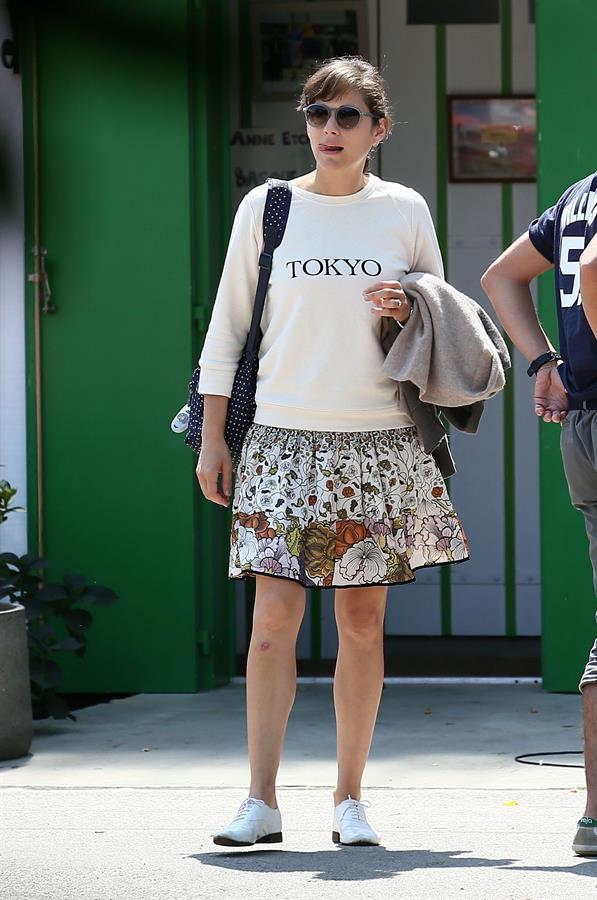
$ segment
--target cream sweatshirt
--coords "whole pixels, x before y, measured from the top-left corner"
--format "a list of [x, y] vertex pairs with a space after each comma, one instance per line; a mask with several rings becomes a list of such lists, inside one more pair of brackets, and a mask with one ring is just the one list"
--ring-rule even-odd
[[[397, 428], [412, 424], [410, 418], [397, 408], [397, 383], [382, 372], [385, 357], [380, 340], [381, 320], [371, 313], [371, 302], [365, 302], [361, 292], [381, 280], [398, 280], [409, 271], [427, 272], [443, 278], [442, 260], [430, 212], [424, 199], [413, 189], [369, 175], [365, 187], [350, 196], [319, 195], [292, 185], [293, 195], [285, 235], [275, 253], [262, 322], [255, 422], [263, 425], [317, 431], [365, 431]], [[265, 184], [252, 189], [239, 204], [211, 318], [200, 359], [201, 373], [198, 389], [200, 393], [230, 396], [237, 365], [249, 331], [258, 274], [258, 260], [262, 243], [262, 222], [267, 188]]]

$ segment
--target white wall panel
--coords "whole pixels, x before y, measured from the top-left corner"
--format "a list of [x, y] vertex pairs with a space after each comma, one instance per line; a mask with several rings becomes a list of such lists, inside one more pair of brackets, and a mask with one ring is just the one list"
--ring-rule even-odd
[[[539, 442], [539, 421], [534, 412], [534, 400], [533, 393], [535, 380], [528, 377], [526, 371], [528, 363], [520, 353], [514, 350], [513, 359], [515, 383], [515, 474], [516, 516], [515, 529], [517, 598], [516, 611], [516, 633], [522, 635], [541, 634], [540, 560]], [[513, 194], [514, 236], [525, 232], [530, 222], [536, 215], [536, 192], [534, 184], [514, 185]], [[536, 289], [533, 293], [536, 303]]]
[[512, 4], [512, 77], [514, 93], [535, 92], [535, 75], [536, 71], [535, 44], [535, 26], [529, 20], [529, 3], [524, 0], [515, 0]]
[[[321, 643], [321, 653], [323, 658], [332, 658], [336, 657], [338, 649], [338, 638], [334, 607], [334, 591], [325, 589], [321, 593], [321, 612], [322, 620]], [[342, 596], [342, 590], [340, 590], [338, 595]]]
[[[539, 451], [539, 423], [534, 412], [533, 396], [534, 380], [526, 375], [527, 361], [516, 351], [514, 355], [515, 399], [516, 558], [516, 633], [520, 635], [537, 635], [541, 633], [540, 549]], [[512, 72], [514, 93], [535, 93], [535, 29], [528, 19], [528, 4], [515, 2], [512, 6]], [[536, 188], [534, 184], [513, 184], [513, 236], [517, 237], [526, 231], [530, 223], [537, 213]]]
[[[24, 290], [25, 283], [24, 236], [24, 199], [23, 195], [21, 79], [0, 65], [0, 127], [2, 134], [2, 196], [0, 200], [0, 467], [0, 479], [7, 479], [18, 491], [14, 503], [20, 506], [27, 507], [26, 417], [25, 400], [25, 313]], [[0, 528], [0, 551], [25, 553], [27, 549], [27, 512], [13, 513]], [[7, 7], [3, 2], [0, 6], [0, 41], [11, 37]]]
[[[451, 495], [469, 538], [471, 560], [452, 570], [452, 634], [499, 634], [504, 632], [504, 569], [503, 400], [499, 396], [487, 403], [478, 433], [472, 437], [453, 430], [451, 444], [458, 470], [451, 483]], [[479, 278], [488, 264], [501, 251], [501, 196], [499, 184], [450, 184], [448, 190], [448, 279], [459, 289], [482, 302]], [[498, 26], [449, 26], [446, 30], [447, 94], [498, 92], [500, 85], [500, 30]]]
[[446, 27], [446, 47], [447, 93], [480, 94], [487, 92], [499, 93], [501, 84], [500, 74], [501, 70], [501, 54], [500, 25], [453, 25]]
[[478, 434], [472, 437], [453, 430], [450, 441], [458, 472], [451, 480], [451, 497], [470, 542], [470, 560], [452, 570], [452, 595], [453, 601], [458, 595], [459, 586], [472, 582], [491, 585], [504, 584], [504, 503], [503, 480], [503, 403], [501, 397], [496, 397], [486, 405]]
[[481, 635], [496, 636], [505, 635], [505, 607], [503, 601], [503, 587], [490, 585], [484, 583], [477, 585], [461, 586], [452, 592], [452, 634], [475, 636]]
[[247, 648], [246, 636], [247, 622], [245, 590], [245, 580], [236, 582], [234, 587], [235, 595], [235, 627], [236, 629], [235, 638], [236, 653], [244, 653]]
[[[504, 573], [503, 506], [503, 398], [499, 396], [487, 401], [477, 435], [469, 435], [453, 430], [450, 439], [458, 472], [451, 480], [451, 495], [471, 542], [471, 560], [451, 573], [453, 584], [474, 580], [480, 583], [485, 579], [492, 584], [503, 581]], [[501, 226], [498, 186], [451, 185], [449, 209], [449, 281], [487, 309], [491, 306], [479, 286], [479, 277], [491, 260], [500, 253], [501, 245], [498, 230]], [[482, 191], [482, 202], [477, 202], [475, 194]]]
[[415, 572], [417, 582], [389, 588], [385, 622], [385, 633], [389, 635], [397, 634], [406, 635], [441, 635], [441, 623], [440, 580], [439, 567], [427, 569], [420, 569]]
[[311, 655], [311, 625], [313, 610], [311, 603], [307, 600], [304, 617], [297, 639], [297, 643], [296, 654], [298, 659], [309, 659]]
[[381, 54], [384, 76], [387, 82], [395, 120], [406, 124], [397, 124], [386, 144], [382, 146], [382, 174], [385, 179], [403, 183], [416, 189], [425, 197], [434, 216], [436, 209], [436, 127], [435, 104], [435, 30], [433, 26], [406, 26], [406, 0], [381, 0]]
[[516, 634], [522, 636], [535, 636], [541, 634], [541, 587], [534, 575], [532, 584], [524, 584], [524, 574], [521, 574], [518, 579], [516, 601]]

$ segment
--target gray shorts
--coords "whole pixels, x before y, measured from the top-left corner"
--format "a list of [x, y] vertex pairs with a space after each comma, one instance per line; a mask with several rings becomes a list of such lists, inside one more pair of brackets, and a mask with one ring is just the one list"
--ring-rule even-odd
[[[560, 442], [563, 462], [571, 500], [574, 507], [583, 513], [589, 544], [589, 550], [593, 573], [594, 587], [597, 595], [597, 411], [570, 411], [561, 429]], [[597, 639], [590, 652], [588, 661], [579, 685], [581, 693], [585, 684], [597, 682]]]

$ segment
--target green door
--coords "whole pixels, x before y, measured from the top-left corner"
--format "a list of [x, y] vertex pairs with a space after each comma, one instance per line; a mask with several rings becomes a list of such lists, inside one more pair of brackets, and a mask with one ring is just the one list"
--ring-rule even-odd
[[[33, 248], [38, 244], [46, 250], [45, 263], [54, 311], [36, 313], [35, 284], [28, 287], [30, 543], [52, 562], [51, 579], [73, 571], [114, 589], [120, 598], [112, 608], [96, 608], [85, 659], [63, 653], [64, 690], [85, 692], [192, 691], [214, 687], [233, 674], [233, 615], [225, 564], [229, 513], [201, 501], [194, 477], [194, 455], [169, 429], [170, 419], [185, 399], [186, 385], [199, 348], [205, 306], [223, 255], [228, 215], [218, 178], [225, 163], [226, 132], [208, 147], [204, 135], [209, 56], [198, 52], [208, 26], [206, 7], [181, 0], [97, 0], [41, 5], [22, 22], [27, 206], [27, 262], [34, 269]], [[212, 27], [226, 30], [221, 11], [211, 10]], [[207, 229], [212, 207], [217, 209], [215, 233]], [[39, 370], [39, 400], [36, 404], [36, 363]], [[226, 96], [226, 80], [220, 83], [220, 100]], [[36, 343], [36, 316], [39, 320], [39, 347]]]
[[[597, 30], [597, 6], [584, 0], [568, 0], [565, 7], [557, 0], [541, 0], [537, 3], [538, 143], [538, 209], [542, 210], [552, 205], [568, 186], [596, 169], [597, 118], [584, 110], [594, 109], [597, 86], [594, 41]], [[582, 515], [571, 506], [561, 460], [558, 427], [541, 424], [542, 583], [543, 605], [543, 678], [546, 689], [553, 691], [576, 691], [591, 646], [595, 638], [595, 599], [587, 542]], [[557, 324], [553, 277], [552, 271], [540, 280], [540, 307], [542, 319], [557, 347]]]

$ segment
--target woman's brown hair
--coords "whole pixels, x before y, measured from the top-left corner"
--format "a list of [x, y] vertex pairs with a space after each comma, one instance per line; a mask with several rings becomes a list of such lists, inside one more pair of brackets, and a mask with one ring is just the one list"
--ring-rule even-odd
[[[392, 119], [385, 81], [377, 68], [361, 56], [344, 56], [326, 60], [311, 73], [304, 84], [297, 109], [301, 111], [311, 103], [332, 98], [356, 90], [361, 94], [370, 113], [377, 119], [386, 117], [388, 121], [387, 137], [391, 133]], [[368, 170], [371, 155], [368, 155], [364, 167], [364, 173]]]

